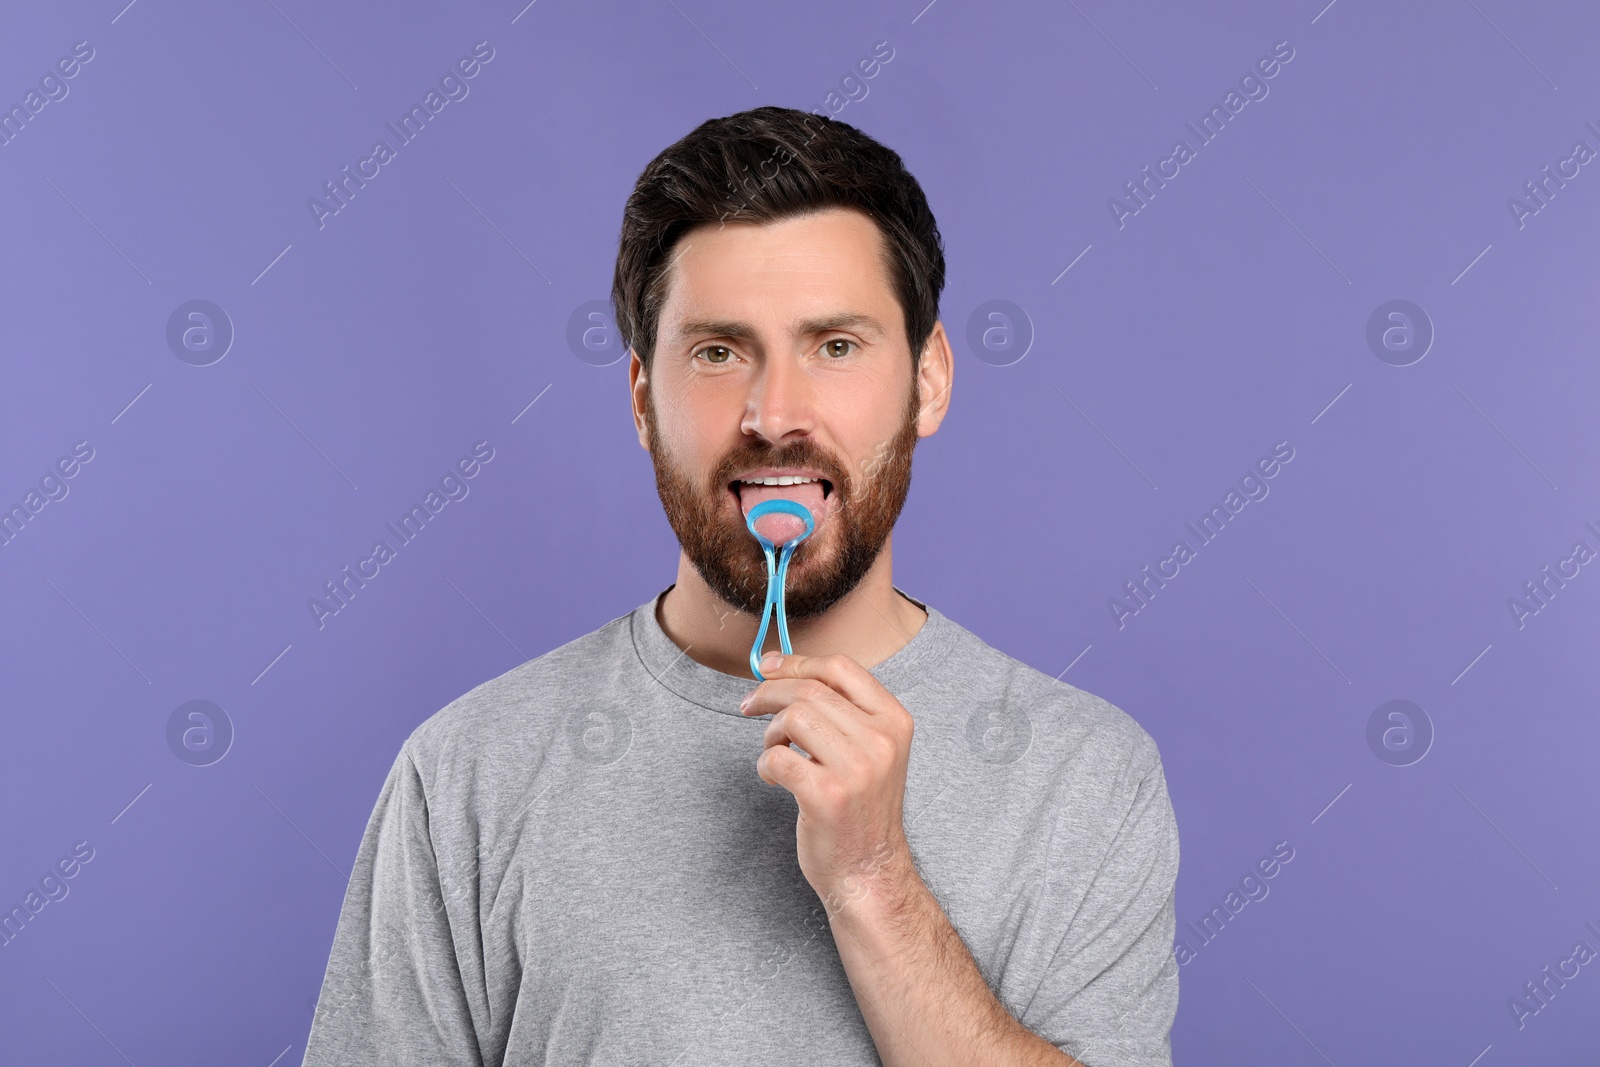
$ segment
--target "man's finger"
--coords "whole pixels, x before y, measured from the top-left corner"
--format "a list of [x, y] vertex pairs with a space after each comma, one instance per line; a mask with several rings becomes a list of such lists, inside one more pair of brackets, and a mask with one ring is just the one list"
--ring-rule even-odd
[[883, 714], [894, 710], [899, 704], [876, 678], [851, 657], [840, 653], [824, 656], [781, 655], [770, 651], [761, 661], [761, 671], [768, 679], [815, 679], [823, 682], [852, 704], [871, 715]]
[[795, 743], [817, 763], [832, 766], [840, 765], [855, 747], [843, 720], [854, 711], [808, 701], [801, 701], [787, 707], [769, 722], [763, 734], [763, 749]]
[[797, 701], [808, 700], [819, 703], [833, 703], [845, 708], [849, 703], [845, 697], [823, 680], [808, 678], [776, 678], [769, 675], [769, 680], [757, 686], [746, 698], [740, 709], [742, 714], [753, 717], [778, 713]]

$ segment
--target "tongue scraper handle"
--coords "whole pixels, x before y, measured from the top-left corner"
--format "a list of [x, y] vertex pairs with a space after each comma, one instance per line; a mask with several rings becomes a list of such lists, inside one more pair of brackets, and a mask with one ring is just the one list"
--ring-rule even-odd
[[[756, 503], [747, 514], [747, 527], [761, 544], [765, 555], [768, 584], [759, 630], [750, 652], [750, 665], [755, 678], [766, 680], [759, 668], [762, 647], [768, 631], [769, 615], [776, 614], [781, 652], [787, 655], [792, 653], [786, 620], [784, 585], [790, 559], [797, 546], [814, 532], [815, 525], [811, 513], [804, 505], [792, 500], [777, 498]], [[757, 524], [761, 518], [776, 513], [797, 517], [805, 523], [805, 533], [783, 543], [779, 562], [774, 566], [774, 542], [758, 531]]]

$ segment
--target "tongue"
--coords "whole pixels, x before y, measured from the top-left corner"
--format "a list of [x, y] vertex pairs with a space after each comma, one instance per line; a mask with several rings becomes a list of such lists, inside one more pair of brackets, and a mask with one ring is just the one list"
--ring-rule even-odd
[[[814, 526], [820, 526], [824, 513], [824, 494], [820, 481], [793, 485], [775, 486], [740, 484], [739, 492], [742, 511], [747, 515], [756, 504], [769, 499], [788, 499], [805, 506], [812, 514]], [[776, 546], [804, 535], [806, 524], [798, 517], [775, 512], [757, 520], [756, 529]]]

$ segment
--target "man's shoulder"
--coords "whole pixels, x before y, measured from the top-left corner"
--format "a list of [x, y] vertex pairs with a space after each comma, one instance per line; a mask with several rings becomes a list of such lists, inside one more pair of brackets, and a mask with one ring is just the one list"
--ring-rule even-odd
[[567, 712], [582, 703], [582, 696], [604, 691], [620, 677], [633, 653], [630, 611], [583, 635], [478, 684], [429, 716], [413, 730], [405, 745], [415, 759], [431, 762], [449, 750], [478, 750], [541, 742], [552, 729], [559, 728]]
[[949, 649], [950, 671], [945, 677], [970, 679], [979, 699], [974, 714], [1001, 716], [995, 722], [1012, 730], [1027, 730], [1031, 745], [1042, 745], [1048, 754], [1062, 760], [1088, 760], [1101, 766], [1111, 761], [1142, 777], [1162, 765], [1157, 741], [1133, 716], [1104, 697], [1049, 675], [985, 642], [982, 638], [946, 617], [955, 633]]

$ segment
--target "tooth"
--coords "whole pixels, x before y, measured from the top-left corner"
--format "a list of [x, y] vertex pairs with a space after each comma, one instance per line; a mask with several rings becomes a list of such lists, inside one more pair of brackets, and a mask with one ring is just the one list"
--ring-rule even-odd
[[782, 486], [817, 483], [820, 479], [802, 476], [765, 476], [767, 477], [742, 479], [743, 484], [774, 486]]

